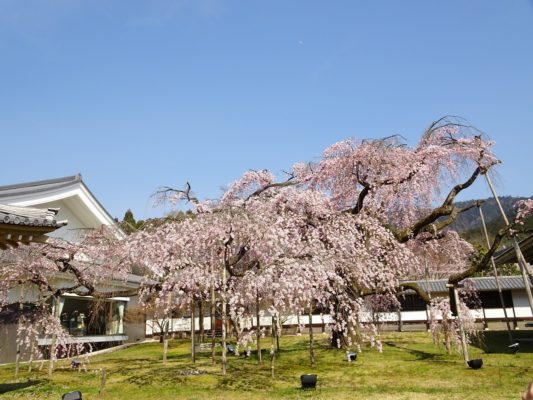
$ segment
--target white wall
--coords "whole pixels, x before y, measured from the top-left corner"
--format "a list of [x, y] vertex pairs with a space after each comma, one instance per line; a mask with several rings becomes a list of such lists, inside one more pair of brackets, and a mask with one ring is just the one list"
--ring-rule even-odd
[[515, 310], [516, 316], [517, 318], [524, 317], [531, 317], [532, 315], [526, 291], [524, 290], [513, 290], [512, 293], [513, 302]]

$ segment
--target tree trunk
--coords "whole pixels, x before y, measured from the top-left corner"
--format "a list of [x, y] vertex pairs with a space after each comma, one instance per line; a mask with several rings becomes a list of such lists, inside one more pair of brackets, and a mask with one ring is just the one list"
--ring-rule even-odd
[[279, 318], [277, 317], [276, 316], [275, 323], [275, 327], [274, 325], [275, 330], [276, 346], [276, 351], [278, 351], [279, 353], [280, 347], [280, 326], [278, 326], [279, 322]]
[[[57, 336], [54, 333], [52, 340], [52, 342], [50, 348], [50, 356], [48, 373], [48, 377], [51, 378], [52, 376], [53, 371], [54, 367], [54, 361], [56, 353]], [[54, 302], [55, 306], [54, 313], [55, 316], [59, 317], [57, 314], [57, 310], [58, 298], [54, 296]]]
[[194, 364], [196, 360], [196, 356], [195, 351], [196, 353], [195, 344], [195, 304], [194, 300], [191, 300], [191, 359]]
[[211, 355], [212, 365], [215, 365], [216, 361], [215, 360], [216, 335], [216, 302], [214, 282], [211, 287], [211, 292], [210, 313], [211, 335]]
[[167, 336], [168, 335], [164, 334], [163, 345], [163, 363], [165, 363], [167, 362], [168, 346], [168, 341]]
[[20, 346], [17, 342], [16, 349], [15, 370], [15, 382], [19, 382], [19, 377], [20, 359]]
[[461, 316], [461, 314], [459, 298], [456, 285], [455, 287], [454, 285], [454, 293], [455, 301], [457, 305], [457, 318], [458, 320], [461, 339], [461, 341], [463, 356], [465, 364], [468, 365], [468, 360], [469, 360], [467, 344], [463, 323]]
[[199, 342], [202, 343], [205, 341], [204, 318], [203, 301], [204, 300], [200, 299], [198, 304], [199, 306]]
[[[19, 375], [21, 350], [19, 340], [17, 340], [16, 349], [15, 371], [15, 381], [18, 382], [19, 380]], [[20, 287], [19, 305], [20, 317], [19, 315], [18, 325], [19, 331], [21, 327], [21, 320], [23, 312], [24, 290], [24, 286]], [[17, 339], [19, 339], [18, 334], [17, 335]]]

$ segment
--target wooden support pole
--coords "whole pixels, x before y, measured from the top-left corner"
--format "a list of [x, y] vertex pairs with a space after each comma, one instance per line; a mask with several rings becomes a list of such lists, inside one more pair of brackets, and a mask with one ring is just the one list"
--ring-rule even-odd
[[199, 307], [199, 343], [203, 343], [205, 339], [204, 334], [205, 336], [204, 321], [204, 317], [203, 300], [201, 297], [198, 303]]
[[105, 389], [106, 379], [106, 368], [102, 368], [101, 373], [101, 378], [99, 392], [100, 395], [103, 395]]
[[[531, 284], [530, 280], [531, 276], [527, 273], [529, 272], [526, 263], [519, 245], [515, 235], [513, 235], [512, 238], [513, 246], [515, 250], [518, 262], [521, 272], [529, 303], [532, 316], [533, 314], [533, 295], [531, 291]], [[498, 206], [500, 212], [507, 227], [510, 225], [502, 206], [496, 193], [491, 180], [487, 172], [484, 175], [491, 192]]]
[[165, 363], [167, 362], [168, 346], [168, 339], [166, 338], [166, 334], [164, 334], [163, 345], [163, 363]]
[[314, 338], [312, 322], [312, 308], [310, 304], [309, 311], [309, 331], [310, 351], [310, 367], [314, 367], [315, 362], [314, 343]]
[[224, 264], [222, 272], [222, 333], [222, 374], [226, 375], [227, 369], [227, 342], [226, 344], [227, 336], [227, 310], [226, 287], [226, 268]]
[[397, 311], [398, 321], [398, 332], [402, 332], [402, 315], [401, 310], [399, 310]]
[[215, 288], [215, 284], [213, 270], [213, 265], [211, 265], [212, 282], [211, 287], [211, 295], [210, 312], [211, 336], [211, 355], [212, 365], [215, 365], [216, 361], [215, 358], [216, 336], [216, 303]]
[[270, 359], [270, 363], [271, 377], [275, 377], [275, 345], [276, 329], [275, 324], [277, 323], [275, 318], [273, 315], [272, 321], [271, 338]]
[[259, 292], [257, 288], [256, 290], [256, 334], [257, 356], [257, 360], [258, 364], [262, 364], [262, 360], [261, 339], [261, 334], [260, 313]]
[[[505, 321], [507, 326], [508, 336], [511, 345], [513, 343], [513, 339], [512, 334], [510, 323], [507, 312], [504, 299], [502, 290], [496, 265], [493, 257], [491, 257], [491, 265], [492, 265], [500, 301], [504, 313]], [[487, 230], [483, 212], [481, 207], [478, 207], [482, 223], [484, 234], [488, 248], [490, 248], [490, 241]], [[483, 308], [484, 315], [485, 317], [485, 311]]]

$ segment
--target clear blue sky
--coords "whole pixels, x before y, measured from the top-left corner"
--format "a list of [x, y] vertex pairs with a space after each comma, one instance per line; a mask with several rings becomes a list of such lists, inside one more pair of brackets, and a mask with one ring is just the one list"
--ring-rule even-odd
[[[189, 180], [200, 197], [218, 197], [221, 189], [248, 169], [268, 168], [277, 173], [298, 161], [316, 160], [325, 147], [344, 137], [381, 137], [399, 133], [414, 144], [426, 125], [445, 114], [462, 115], [496, 141], [496, 152], [503, 161], [499, 171], [498, 191], [502, 194], [533, 196], [531, 153], [533, 149], [533, 4], [530, 0], [384, 1], [277, 1], [155, 0], [151, 1], [73, 0], [0, 0], [0, 89], [1, 185], [82, 173], [87, 184], [112, 215], [119, 217], [130, 207], [138, 218], [161, 215], [165, 210], [152, 208], [149, 196], [160, 185], [181, 186]], [[489, 193], [481, 184], [467, 197], [486, 197]]]

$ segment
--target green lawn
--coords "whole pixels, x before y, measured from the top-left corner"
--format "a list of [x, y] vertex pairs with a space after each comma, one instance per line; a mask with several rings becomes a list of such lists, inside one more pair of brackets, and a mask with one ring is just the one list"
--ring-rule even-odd
[[[407, 333], [385, 333], [383, 354], [365, 347], [355, 363], [345, 362], [344, 351], [329, 348], [326, 336], [317, 335], [316, 356], [316, 368], [310, 368], [307, 336], [281, 338], [282, 349], [276, 361], [276, 377], [271, 379], [268, 361], [258, 367], [255, 358], [249, 359], [229, 357], [228, 374], [223, 376], [218, 365], [213, 367], [208, 353], [201, 353], [195, 365], [190, 362], [189, 343], [183, 340], [171, 341], [168, 364], [162, 365], [161, 345], [157, 343], [143, 344], [109, 354], [93, 357], [87, 373], [70, 370], [66, 362], [61, 362], [52, 379], [48, 380], [46, 370], [33, 372], [28, 376], [23, 366], [23, 378], [19, 384], [13, 383], [14, 366], [0, 367], [0, 394], [2, 399], [60, 399], [62, 393], [73, 390], [81, 390], [85, 399], [124, 399], [128, 400], [169, 399], [265, 399], [277, 398], [358, 399], [517, 399], [533, 377], [533, 353], [521, 352], [515, 355], [495, 352], [505, 348], [505, 334], [492, 332], [484, 338], [490, 351], [486, 353], [480, 348], [469, 346], [471, 358], [483, 357], [484, 365], [479, 371], [465, 368], [460, 354], [446, 355], [443, 349], [434, 346], [428, 333]], [[299, 376], [303, 373], [318, 373], [318, 388], [312, 392], [299, 390]], [[96, 372], [104, 366], [107, 371], [107, 385], [103, 395], [97, 394], [101, 378]], [[188, 376], [186, 371], [199, 370], [201, 375]], [[269, 347], [269, 340], [265, 339], [264, 348]], [[533, 332], [520, 332], [530, 336]]]

